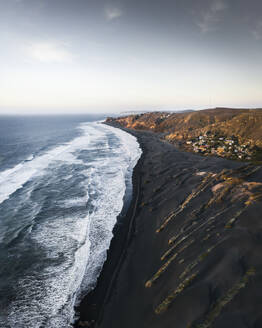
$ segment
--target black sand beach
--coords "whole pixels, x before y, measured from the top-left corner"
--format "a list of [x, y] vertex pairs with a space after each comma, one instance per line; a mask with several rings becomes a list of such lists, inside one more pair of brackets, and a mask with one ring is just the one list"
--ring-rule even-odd
[[80, 319], [75, 327], [119, 328], [224, 327], [262, 327], [262, 296], [260, 291], [262, 286], [262, 262], [260, 258], [262, 251], [262, 225], [261, 214], [262, 208], [261, 197], [262, 168], [214, 157], [205, 157], [181, 151], [171, 144], [161, 141], [158, 135], [149, 132], [131, 131], [137, 137], [144, 153], [133, 171], [133, 198], [127, 214], [119, 217], [107, 258], [95, 289], [82, 302], [79, 308]]

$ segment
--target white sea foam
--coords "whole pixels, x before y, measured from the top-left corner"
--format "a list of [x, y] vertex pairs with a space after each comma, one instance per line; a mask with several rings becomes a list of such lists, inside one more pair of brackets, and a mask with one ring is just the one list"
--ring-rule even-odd
[[29, 158], [26, 159], [26, 161], [30, 161], [33, 160], [34, 156], [35, 155], [31, 155], [27, 157]]
[[63, 208], [70, 208], [74, 206], [86, 206], [88, 199], [89, 198], [87, 194], [86, 196], [82, 197], [73, 198], [58, 202], [58, 205]]
[[[70, 143], [57, 147], [43, 155], [32, 159], [31, 162], [19, 164], [13, 169], [3, 172], [0, 176], [6, 188], [0, 187], [0, 200], [4, 201], [27, 181], [48, 172], [49, 165], [59, 165], [64, 162], [81, 164], [83, 168], [81, 172], [82, 179], [81, 187], [86, 189], [86, 196], [66, 199], [58, 202], [58, 206], [66, 209], [84, 205], [89, 200], [92, 210], [81, 217], [70, 216], [53, 218], [36, 226], [31, 233], [32, 240], [45, 250], [50, 260], [56, 260], [63, 253], [63, 260], [59, 265], [47, 267], [42, 271], [17, 281], [17, 288], [21, 287], [25, 292], [12, 304], [8, 319], [8, 325], [12, 328], [29, 327], [68, 328], [74, 317], [73, 306], [81, 290], [86, 290], [94, 285], [103, 263], [106, 258], [106, 251], [109, 247], [116, 219], [123, 206], [123, 199], [126, 187], [125, 180], [127, 172], [133, 169], [141, 154], [137, 141], [134, 137], [118, 129], [96, 123], [81, 124], [83, 135], [75, 139]], [[84, 149], [96, 152], [102, 155], [92, 156], [87, 164], [78, 159], [76, 153]], [[115, 138], [118, 143], [118, 147], [109, 145], [109, 138]], [[7, 190], [8, 183], [13, 187]]]
[[10, 169], [0, 172], [0, 204], [5, 200], [9, 198], [14, 192], [23, 187], [24, 184], [35, 176], [38, 175], [43, 174], [45, 169], [53, 162], [58, 161], [81, 163], [81, 160], [77, 160], [73, 154], [75, 150], [88, 148], [89, 136], [87, 130], [84, 125], [82, 127], [83, 135], [79, 137], [68, 143], [59, 146], [52, 149], [48, 151], [44, 154], [34, 158], [32, 154], [29, 159], [23, 162]]

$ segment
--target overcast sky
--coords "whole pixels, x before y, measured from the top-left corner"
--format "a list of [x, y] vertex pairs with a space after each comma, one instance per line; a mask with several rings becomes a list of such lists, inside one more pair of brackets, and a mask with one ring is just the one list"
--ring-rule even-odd
[[262, 107], [262, 0], [122, 0], [117, 1], [93, 0], [0, 0], [0, 113], [46, 112], [96, 112], [155, 109], [199, 108], [221, 106]]

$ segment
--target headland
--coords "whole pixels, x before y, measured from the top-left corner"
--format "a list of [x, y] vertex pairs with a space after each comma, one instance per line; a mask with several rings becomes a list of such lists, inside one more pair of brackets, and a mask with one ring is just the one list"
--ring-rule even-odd
[[121, 328], [168, 328], [239, 327], [262, 327], [261, 303], [262, 263], [260, 256], [262, 249], [262, 170], [261, 166], [242, 161], [234, 161], [215, 156], [206, 156], [186, 151], [167, 141], [162, 132], [127, 127], [117, 119], [110, 119], [108, 124], [125, 129], [136, 136], [143, 150], [143, 154], [134, 171], [133, 178], [133, 200], [126, 216], [121, 218], [116, 226], [107, 258], [95, 289], [83, 301], [80, 306], [80, 319], [76, 327]]

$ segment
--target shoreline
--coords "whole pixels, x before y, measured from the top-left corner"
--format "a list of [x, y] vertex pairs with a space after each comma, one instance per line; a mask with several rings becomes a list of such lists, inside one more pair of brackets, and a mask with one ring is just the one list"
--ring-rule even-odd
[[[76, 328], [81, 327], [90, 327], [95, 328], [101, 319], [104, 308], [107, 302], [118, 274], [129, 244], [133, 236], [134, 223], [140, 192], [140, 187], [141, 179], [140, 173], [144, 158], [145, 155], [142, 143], [138, 140], [139, 138], [135, 136], [142, 151], [142, 153], [135, 166], [132, 173], [131, 180], [132, 190], [127, 191], [128, 195], [125, 193], [122, 211], [117, 217], [117, 221], [113, 229], [113, 236], [111, 240], [109, 248], [107, 251], [107, 256], [97, 280], [95, 288], [88, 293], [80, 302], [78, 306], [75, 307], [75, 311], [78, 315], [79, 319], [72, 326]], [[131, 133], [122, 127], [109, 124], [107, 124], [116, 128], [119, 128], [128, 133]]]
[[[171, 144], [161, 140], [158, 134], [146, 131], [131, 131], [118, 125], [109, 124], [135, 136], [143, 152], [133, 172], [133, 196], [124, 223], [115, 225], [114, 234], [102, 271], [98, 279], [96, 288], [84, 298], [80, 305], [80, 321], [74, 327], [117, 328], [169, 328], [173, 326], [178, 328], [197, 327], [207, 319], [211, 327], [216, 317], [205, 319], [220, 299], [227, 298], [233, 285], [236, 290], [236, 301], [232, 299], [226, 309], [225, 314], [216, 314], [220, 317], [214, 328], [236, 327], [245, 328], [245, 322], [249, 322], [249, 327], [262, 327], [262, 320], [259, 316], [259, 305], [262, 300], [257, 290], [260, 285], [259, 276], [254, 272], [262, 272], [262, 266], [256, 254], [262, 251], [257, 233], [262, 227], [258, 213], [262, 210], [262, 202], [255, 202], [247, 207], [248, 193], [232, 201], [234, 194], [239, 194], [244, 186], [262, 186], [262, 168], [215, 157], [206, 157], [182, 151]], [[180, 289], [178, 300], [166, 305], [165, 301], [174, 291], [175, 287]], [[225, 179], [230, 180], [230, 188], [223, 189], [217, 193], [211, 190], [224, 183]], [[241, 292], [238, 284], [241, 279], [252, 281]], [[168, 221], [170, 213], [177, 218]], [[160, 315], [162, 307], [166, 307], [165, 314]], [[171, 240], [179, 240], [173, 247]], [[215, 201], [221, 195], [223, 202]], [[172, 249], [177, 249], [175, 255]]]

